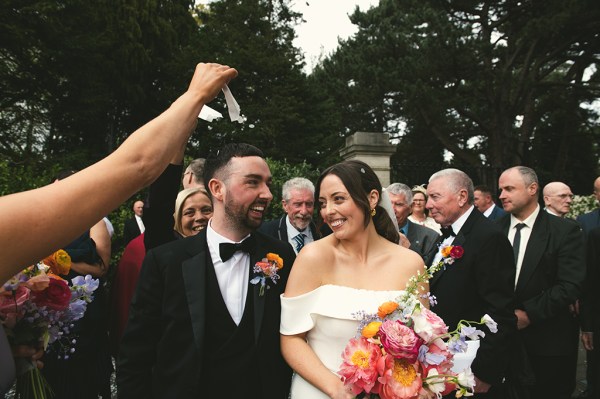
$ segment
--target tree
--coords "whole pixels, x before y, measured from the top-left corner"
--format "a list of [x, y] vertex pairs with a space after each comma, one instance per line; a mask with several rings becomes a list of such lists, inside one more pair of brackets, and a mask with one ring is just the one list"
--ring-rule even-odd
[[[378, 6], [364, 12], [356, 11], [350, 19], [360, 28], [356, 36], [340, 44], [339, 50], [314, 71], [321, 82], [339, 83], [339, 88], [331, 87], [337, 104], [344, 104], [341, 129], [344, 135], [353, 130], [368, 128], [375, 131], [389, 131], [400, 122], [406, 122], [406, 130], [392, 130], [400, 139], [401, 146], [410, 136], [426, 134], [434, 149], [435, 157], [440, 158], [439, 144], [454, 155], [453, 164], [474, 168], [487, 166], [495, 170], [516, 164], [525, 164], [552, 174], [556, 179], [569, 178], [564, 167], [577, 159], [588, 182], [598, 166], [597, 162], [581, 164], [584, 159], [573, 151], [574, 146], [591, 150], [599, 138], [594, 115], [580, 106], [599, 98], [598, 71], [588, 76], [589, 67], [598, 64], [600, 49], [600, 4], [594, 1], [532, 0], [518, 2], [510, 0], [495, 1], [381, 0]], [[535, 147], [550, 134], [554, 139], [542, 162]], [[482, 175], [472, 177], [476, 180], [489, 179]]]

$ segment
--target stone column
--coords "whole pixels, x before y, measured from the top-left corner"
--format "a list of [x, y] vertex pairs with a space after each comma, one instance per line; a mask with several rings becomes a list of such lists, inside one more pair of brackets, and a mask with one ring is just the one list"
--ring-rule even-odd
[[390, 183], [390, 157], [396, 150], [395, 145], [389, 143], [389, 136], [387, 133], [365, 132], [357, 132], [352, 135], [347, 137], [345, 147], [340, 150], [340, 155], [344, 160], [355, 159], [361, 160], [370, 166], [375, 172], [379, 178], [383, 188], [387, 187]]

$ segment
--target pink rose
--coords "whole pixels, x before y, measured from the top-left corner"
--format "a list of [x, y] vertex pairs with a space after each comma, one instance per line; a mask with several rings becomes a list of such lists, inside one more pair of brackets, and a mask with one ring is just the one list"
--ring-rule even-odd
[[48, 288], [50, 278], [44, 273], [40, 274], [32, 277], [26, 281], [22, 283], [24, 285], [32, 291], [41, 291]]
[[448, 332], [448, 328], [440, 317], [435, 313], [422, 306], [419, 313], [415, 312], [411, 317], [414, 323], [414, 330], [424, 341], [428, 342], [433, 339], [440, 337]]
[[66, 281], [56, 278], [50, 278], [49, 285], [45, 290], [36, 292], [33, 293], [33, 300], [35, 304], [41, 307], [44, 306], [50, 309], [61, 311], [67, 308], [71, 299], [71, 291]]
[[11, 329], [22, 316], [23, 311], [22, 306], [30, 299], [30, 290], [23, 286], [18, 286], [14, 292], [5, 292], [0, 295], [0, 315], [5, 318], [5, 325]]
[[455, 259], [459, 259], [463, 257], [464, 251], [463, 247], [456, 245], [458, 246], [453, 246], [450, 252], [450, 256]]
[[387, 353], [398, 359], [405, 359], [411, 363], [414, 363], [417, 359], [419, 347], [423, 344], [423, 340], [416, 335], [412, 329], [406, 326], [398, 320], [394, 321], [390, 320], [385, 320], [381, 326], [379, 333], [381, 342]]

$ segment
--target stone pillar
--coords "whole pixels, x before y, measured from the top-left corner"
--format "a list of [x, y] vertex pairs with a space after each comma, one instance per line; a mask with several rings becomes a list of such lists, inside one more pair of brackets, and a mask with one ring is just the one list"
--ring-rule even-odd
[[347, 137], [345, 147], [340, 150], [340, 155], [344, 160], [355, 159], [361, 160], [370, 166], [375, 172], [380, 180], [383, 188], [387, 187], [390, 183], [390, 157], [396, 150], [394, 145], [389, 143], [389, 136], [387, 133], [365, 132], [357, 132], [352, 135]]

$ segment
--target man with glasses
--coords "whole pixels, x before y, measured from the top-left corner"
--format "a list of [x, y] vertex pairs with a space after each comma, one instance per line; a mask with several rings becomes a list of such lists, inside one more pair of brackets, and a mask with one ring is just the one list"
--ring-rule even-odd
[[570, 212], [570, 208], [573, 198], [573, 194], [568, 186], [561, 182], [550, 182], [543, 189], [543, 197], [545, 206], [545, 210], [549, 213], [559, 217], [565, 217]]

